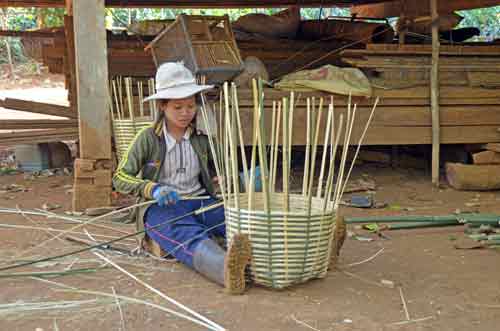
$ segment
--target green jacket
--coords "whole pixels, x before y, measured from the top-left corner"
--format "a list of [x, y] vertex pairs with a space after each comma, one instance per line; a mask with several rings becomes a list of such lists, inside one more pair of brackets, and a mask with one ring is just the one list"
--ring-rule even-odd
[[[138, 197], [138, 203], [152, 199], [152, 191], [154, 187], [158, 182], [165, 157], [166, 149], [166, 144], [163, 135], [163, 119], [154, 124], [139, 131], [123, 156], [113, 177], [113, 185], [116, 191], [125, 194], [132, 194]], [[209, 147], [208, 137], [195, 130], [190, 139], [191, 144], [200, 162], [200, 182], [210, 196], [215, 196], [215, 191], [209, 166], [209, 161], [211, 161], [211, 155]], [[143, 219], [147, 206], [139, 208], [135, 212], [136, 223], [138, 231], [144, 231], [144, 226]]]

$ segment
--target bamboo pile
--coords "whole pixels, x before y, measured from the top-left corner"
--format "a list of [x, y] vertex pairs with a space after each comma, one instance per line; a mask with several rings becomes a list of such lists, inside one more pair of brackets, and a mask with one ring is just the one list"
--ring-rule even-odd
[[[110, 86], [110, 111], [112, 120], [113, 130], [113, 136], [118, 160], [120, 160], [135, 136], [141, 129], [153, 123], [156, 104], [153, 100], [146, 103], [141, 102], [144, 98], [145, 85], [143, 80], [135, 80], [130, 77], [124, 78], [120, 77], [111, 81]], [[146, 83], [148, 95], [154, 94], [154, 79], [149, 79]]]
[[[336, 212], [354, 163], [346, 169], [347, 147], [338, 155], [337, 150], [341, 140], [344, 146], [352, 141], [352, 129], [357, 115], [357, 105], [347, 107], [346, 119], [342, 113], [337, 119], [332, 101], [325, 111], [323, 98], [317, 103], [311, 99], [307, 100], [307, 139], [302, 190], [300, 194], [291, 193], [290, 183], [292, 151], [293, 123], [298, 120], [295, 116], [295, 98], [293, 94], [273, 103], [271, 124], [266, 123], [264, 93], [261, 82], [254, 82], [253, 95], [253, 111], [251, 122], [243, 118], [240, 113], [238, 92], [235, 85], [224, 84], [218, 115], [219, 126], [208, 135], [217, 174], [220, 178], [221, 190], [226, 212], [226, 228], [228, 240], [236, 233], [244, 233], [248, 235], [252, 245], [252, 275], [256, 283], [275, 288], [282, 288], [326, 275], [332, 255], [336, 256]], [[375, 110], [376, 101], [366, 122], [365, 130], [357, 142], [356, 157]], [[250, 141], [245, 141], [241, 123], [253, 123]], [[255, 192], [258, 165], [262, 179], [262, 192]], [[321, 129], [323, 121], [326, 126], [322, 141], [324, 148], [319, 151]], [[251, 158], [247, 160], [244, 150], [245, 143], [251, 145]], [[202, 107], [203, 117], [208, 121], [207, 111]], [[240, 180], [239, 168], [243, 168], [243, 179]], [[336, 162], [340, 158], [340, 166], [336, 169]], [[277, 166], [282, 159], [281, 169]]]

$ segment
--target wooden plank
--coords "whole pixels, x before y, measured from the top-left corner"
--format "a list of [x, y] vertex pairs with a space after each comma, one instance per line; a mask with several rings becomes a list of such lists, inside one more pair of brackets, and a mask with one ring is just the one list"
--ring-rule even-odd
[[1, 30], [0, 32], [0, 36], [11, 37], [35, 38], [55, 38], [62, 37], [63, 31], [59, 28], [56, 28], [52, 29], [45, 29], [41, 31], [27, 31], [5, 30]]
[[449, 184], [454, 188], [460, 190], [493, 190], [500, 189], [500, 165], [469, 165], [457, 163], [446, 163], [446, 174]]
[[0, 99], [0, 106], [8, 109], [28, 112], [56, 116], [65, 117], [75, 119], [78, 117], [77, 114], [71, 112], [67, 106], [37, 102], [33, 101], [9, 98], [3, 99], [5, 100]]
[[31, 129], [36, 129], [59, 128], [67, 128], [72, 127], [77, 128], [78, 124], [77, 120], [41, 120], [19, 119], [10, 120], [8, 119], [2, 119], [0, 122], [0, 130], [8, 130]]
[[[396, 119], [392, 119], [394, 124], [400, 123], [405, 125], [396, 125], [386, 126], [386, 116], [391, 116], [389, 111], [380, 113], [377, 109], [374, 121], [368, 130], [364, 144], [369, 145], [399, 145], [432, 144], [431, 113], [427, 110], [420, 110], [420, 121], [425, 119], [426, 123], [421, 123], [427, 125], [417, 126], [411, 126], [411, 121], [403, 123], [404, 112], [400, 112]], [[487, 121], [481, 125], [453, 125], [460, 119], [460, 115], [456, 111], [449, 123], [452, 125], [441, 126], [441, 143], [448, 144], [471, 143], [500, 142], [500, 124], [496, 124], [488, 123], [488, 118], [483, 118]], [[295, 145], [306, 145], [306, 130], [305, 126], [307, 113], [304, 108], [297, 108], [294, 113], [293, 134], [292, 143]], [[356, 115], [356, 119], [351, 144], [357, 144], [367, 119], [369, 110], [368, 108], [359, 108]], [[253, 113], [251, 107], [240, 107], [241, 118], [243, 123], [252, 123]], [[249, 126], [243, 128], [243, 134], [245, 143], [250, 144], [252, 136], [252, 128]], [[266, 132], [271, 132], [270, 127], [272, 113], [267, 107], [265, 113]], [[336, 108], [335, 122], [339, 124], [339, 119], [342, 109]], [[324, 140], [323, 133], [326, 131], [325, 126], [324, 120], [320, 131], [320, 141]], [[384, 114], [380, 119], [379, 114]]]
[[440, 147], [441, 140], [440, 127], [440, 105], [439, 101], [440, 97], [439, 71], [440, 65], [440, 53], [439, 26], [438, 22], [439, 18], [438, 7], [438, 0], [430, 0], [430, 4], [432, 19], [432, 63], [430, 85], [431, 104], [432, 122], [432, 183], [437, 186], [439, 186]]
[[489, 143], [483, 146], [483, 148], [487, 150], [496, 152], [500, 153], [500, 144], [496, 143]]
[[[428, 86], [418, 86], [409, 88], [388, 90], [374, 88], [374, 98], [358, 97], [353, 97], [353, 103], [360, 105], [373, 105], [375, 96], [381, 97], [380, 105], [430, 105], [430, 92]], [[448, 86], [442, 86], [441, 91], [440, 100], [441, 104], [456, 105], [476, 105], [487, 104], [500, 105], [500, 89], [491, 89], [474, 87]], [[264, 91], [266, 104], [272, 104], [272, 100], [281, 100], [281, 98], [290, 96], [290, 92], [266, 88]], [[253, 105], [252, 91], [247, 89], [239, 89], [238, 94], [241, 105]], [[297, 98], [304, 99], [310, 97], [318, 97], [330, 98], [331, 94], [317, 91], [315, 92], [296, 92]], [[334, 101], [335, 105], [346, 105], [348, 97], [346, 96], [334, 94]]]
[[[500, 126], [500, 105], [496, 106], [441, 106], [441, 126], [472, 126], [495, 125]], [[372, 122], [374, 126], [385, 127], [395, 126], [400, 127], [408, 126], [413, 127], [423, 126], [430, 127], [432, 122], [430, 106], [396, 106], [392, 107], [386, 106], [376, 108]], [[371, 108], [366, 106], [357, 106], [357, 121], [364, 123], [367, 121]], [[295, 113], [299, 116], [303, 117], [306, 111], [305, 100], [296, 105]], [[337, 117], [343, 114], [345, 119], [347, 114], [345, 105], [335, 107], [335, 113]], [[265, 110], [266, 118], [272, 114], [272, 105], [266, 105]], [[250, 106], [240, 106], [240, 112], [251, 112], [253, 108]], [[299, 127], [299, 131], [305, 130]]]
[[473, 154], [473, 160], [474, 164], [480, 165], [481, 164], [500, 164], [500, 153], [492, 151], [484, 151], [477, 153]]
[[[355, 5], [351, 8], [351, 12], [357, 14], [361, 17], [375, 17], [379, 18], [394, 17], [399, 17], [401, 13], [402, 1], [388, 1], [378, 4]], [[451, 13], [457, 10], [464, 10], [485, 7], [500, 5], [500, 1], [496, 0], [455, 0], [451, 1], [440, 1], [436, 10], [436, 12], [443, 14]], [[414, 0], [406, 0], [405, 4], [406, 4], [405, 12], [406, 16], [411, 17], [427, 16], [431, 15], [431, 7], [430, 2]]]
[[[128, 0], [106, 0], [106, 7], [146, 8], [219, 8], [223, 9], [228, 8], [271, 8], [292, 6], [297, 4], [297, 0], [227, 0], [223, 1], [215, 0]], [[65, 7], [64, 0], [0, 0], [0, 7]], [[455, 0], [453, 1], [446, 1], [441, 10], [451, 10], [470, 9], [483, 6], [493, 6], [499, 2], [495, 0]], [[304, 7], [330, 7], [334, 6], [383, 2], [375, 0], [370, 1], [354, 0], [301, 0], [300, 5]], [[419, 9], [418, 13], [423, 12], [428, 6], [424, 5], [422, 9]], [[397, 14], [387, 16], [399, 16], [400, 9], [397, 9]], [[395, 8], [399, 8], [400, 4], [396, 1]]]
[[[500, 89], [473, 87], [451, 86], [441, 86], [440, 91], [440, 98], [480, 98], [498, 98], [500, 94]], [[419, 86], [408, 88], [387, 90], [374, 88], [373, 95], [382, 98], [426, 98], [430, 99], [430, 95], [431, 93], [429, 87], [425, 86]]]
[[79, 115], [80, 141], [80, 157], [86, 159], [111, 159], [111, 138], [110, 119], [107, 102], [108, 82], [106, 35], [104, 21], [104, 0], [93, 1], [91, 6], [86, 0], [73, 0], [75, 42], [75, 56], [77, 84], [77, 102]]
[[[383, 54], [400, 56], [398, 55], [432, 55], [432, 45], [408, 45], [386, 44], [367, 44], [365, 49], [349, 49], [342, 51], [342, 55], [350, 56], [359, 55]], [[500, 46], [496, 45], [480, 46], [476, 45], [472, 46], [468, 45], [441, 45], [441, 54], [443, 55], [469, 57], [470, 56], [485, 56], [500, 55]]]
[[41, 136], [60, 135], [70, 134], [77, 133], [77, 128], [64, 128], [62, 129], [58, 129], [36, 130], [14, 131], [6, 133], [0, 133], [0, 140], [6, 140], [20, 138], [24, 138]]

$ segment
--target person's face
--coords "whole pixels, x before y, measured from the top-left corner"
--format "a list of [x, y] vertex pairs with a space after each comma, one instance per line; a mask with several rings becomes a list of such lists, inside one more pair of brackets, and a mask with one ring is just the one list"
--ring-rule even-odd
[[167, 100], [162, 102], [160, 106], [166, 117], [168, 125], [181, 129], [186, 129], [190, 124], [194, 118], [196, 114], [196, 107], [195, 98], [196, 97], [192, 96], [187, 98], [181, 99], [173, 99]]

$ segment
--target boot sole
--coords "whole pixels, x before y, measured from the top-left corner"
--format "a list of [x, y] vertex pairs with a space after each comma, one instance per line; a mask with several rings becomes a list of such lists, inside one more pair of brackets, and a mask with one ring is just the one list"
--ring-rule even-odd
[[247, 236], [242, 234], [235, 234], [232, 239], [231, 243], [229, 245], [227, 250], [224, 268], [224, 279], [226, 291], [231, 294], [241, 294], [245, 291], [246, 283], [245, 271], [246, 267], [251, 261], [251, 246]]

